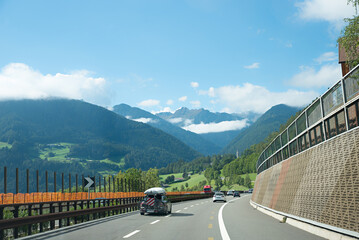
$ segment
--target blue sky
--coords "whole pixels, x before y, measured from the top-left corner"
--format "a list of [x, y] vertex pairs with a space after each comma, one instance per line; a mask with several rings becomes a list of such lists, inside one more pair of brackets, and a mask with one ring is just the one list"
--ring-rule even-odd
[[212, 111], [241, 112], [252, 111], [262, 113], [274, 105], [284, 103], [293, 106], [304, 106], [321, 94], [342, 76], [338, 62], [336, 41], [344, 24], [342, 19], [355, 14], [353, 6], [348, 6], [346, 0], [271, 0], [248, 1], [229, 0], [217, 1], [213, 0], [153, 1], [148, 0], [114, 1], [74, 1], [22, 0], [16, 1], [0, 0], [0, 99], [41, 98], [52, 96], [80, 99], [109, 108], [117, 104], [124, 103], [153, 112], [164, 111], [173, 111], [183, 106], [190, 108], [204, 108]]

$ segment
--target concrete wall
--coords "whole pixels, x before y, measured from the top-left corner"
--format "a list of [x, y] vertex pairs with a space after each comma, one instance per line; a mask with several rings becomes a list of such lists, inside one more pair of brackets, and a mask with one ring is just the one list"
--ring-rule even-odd
[[358, 127], [350, 131], [346, 132], [318, 145], [285, 160], [259, 174], [257, 177], [252, 197], [252, 201], [263, 206], [285, 213], [350, 231], [359, 232], [359, 129]]

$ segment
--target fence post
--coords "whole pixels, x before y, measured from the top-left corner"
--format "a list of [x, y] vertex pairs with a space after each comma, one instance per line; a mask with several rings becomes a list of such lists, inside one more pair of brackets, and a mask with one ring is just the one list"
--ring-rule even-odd
[[45, 176], [46, 188], [45, 192], [48, 192], [48, 173], [49, 172], [45, 171]]
[[115, 178], [116, 177], [112, 176], [113, 184], [113, 192], [116, 192], [115, 187]]
[[62, 193], [64, 193], [64, 173], [62, 173]]
[[54, 172], [54, 191], [55, 193], [57, 188], [56, 185], [56, 172]]
[[99, 176], [98, 180], [99, 178], [99, 192], [103, 191], [101, 189], [101, 176]]
[[19, 172], [17, 167], [16, 170], [16, 194], [19, 193]]
[[36, 170], [36, 192], [39, 192], [39, 172], [40, 171]]
[[73, 192], [72, 191], [71, 182], [71, 173], [69, 173], [69, 193]]
[[94, 176], [94, 184], [93, 182], [94, 189], [95, 194], [96, 192], [96, 176]]
[[27, 189], [27, 193], [29, 193], [29, 169], [26, 169], [26, 175]]
[[104, 177], [104, 191], [106, 194], [106, 177]]
[[6, 195], [7, 191], [7, 167], [4, 167], [4, 192]]
[[84, 175], [82, 175], [82, 192], [84, 192]]
[[76, 194], [78, 191], [78, 174], [76, 174]]

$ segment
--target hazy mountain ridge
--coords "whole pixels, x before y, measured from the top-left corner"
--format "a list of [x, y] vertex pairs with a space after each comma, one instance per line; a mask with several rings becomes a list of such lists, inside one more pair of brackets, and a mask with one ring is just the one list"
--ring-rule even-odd
[[[203, 127], [203, 125], [214, 125], [218, 126], [218, 127], [214, 127], [216, 131], [202, 132], [198, 134], [205, 139], [223, 148], [229, 144], [233, 139], [247, 127], [251, 125], [261, 114], [253, 113], [233, 114], [216, 112], [214, 113], [202, 108], [200, 109], [190, 109], [183, 107], [173, 113], [169, 112], [165, 112], [157, 113], [156, 115], [168, 121], [177, 126], [184, 128], [189, 128], [194, 129], [199, 127]], [[240, 125], [241, 128], [232, 126], [233, 124]], [[222, 123], [222, 131], [219, 127]]]
[[151, 126], [160, 129], [165, 132], [177, 138], [186, 144], [199, 152], [206, 155], [210, 155], [218, 153], [221, 149], [220, 147], [209, 141], [204, 139], [199, 135], [181, 128], [159, 117], [139, 108], [134, 107], [124, 104], [120, 104], [113, 107], [113, 111], [118, 114], [133, 120], [145, 122]]

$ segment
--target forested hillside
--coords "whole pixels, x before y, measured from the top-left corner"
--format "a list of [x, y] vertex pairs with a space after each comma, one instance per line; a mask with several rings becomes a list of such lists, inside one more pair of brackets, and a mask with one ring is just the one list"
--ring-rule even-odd
[[[64, 142], [71, 143], [67, 157], [82, 160], [92, 160], [92, 164], [79, 164], [86, 168], [98, 169], [102, 163], [96, 161], [106, 159], [123, 162], [125, 168], [135, 167], [146, 169], [153, 167], [162, 167], [172, 162], [180, 160], [189, 161], [201, 155], [177, 139], [159, 130], [144, 124], [128, 120], [104, 108], [81, 101], [73, 100], [54, 99], [50, 100], [32, 100], [4, 101], [0, 102], [0, 141], [11, 145], [11, 148], [4, 147], [0, 149], [0, 161], [2, 165], [22, 164], [27, 161], [40, 160], [39, 153], [42, 145]], [[44, 163], [40, 161], [38, 167], [42, 168]]]
[[247, 128], [242, 131], [231, 143], [222, 150], [223, 153], [231, 153], [235, 154], [237, 151], [241, 154], [244, 150], [248, 148], [252, 145], [262, 142], [268, 135], [275, 131], [279, 130], [281, 124], [283, 124], [293, 115], [300, 109], [281, 104], [274, 106], [261, 116], [257, 121]]

